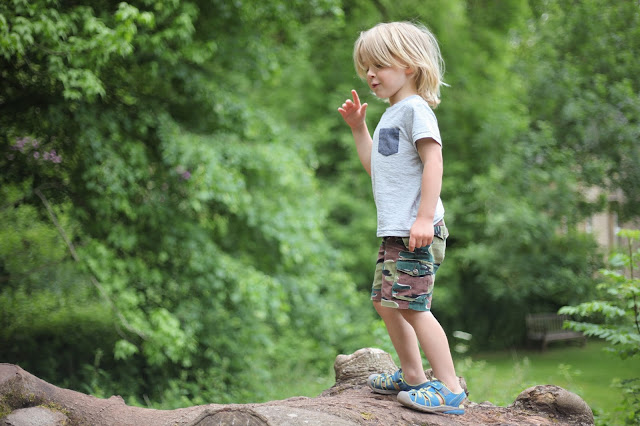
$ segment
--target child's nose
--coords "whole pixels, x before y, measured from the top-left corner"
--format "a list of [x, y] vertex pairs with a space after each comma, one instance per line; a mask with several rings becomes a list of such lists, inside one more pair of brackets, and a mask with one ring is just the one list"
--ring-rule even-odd
[[373, 77], [375, 76], [375, 72], [374, 72], [373, 68], [369, 67], [371, 68], [368, 68], [367, 73], [367, 77]]

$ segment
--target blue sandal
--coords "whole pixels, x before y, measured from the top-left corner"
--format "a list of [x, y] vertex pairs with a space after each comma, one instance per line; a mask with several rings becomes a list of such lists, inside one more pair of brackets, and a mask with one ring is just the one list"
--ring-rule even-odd
[[392, 374], [380, 373], [382, 374], [374, 374], [370, 375], [367, 381], [369, 386], [374, 392], [382, 394], [396, 394], [401, 391], [407, 391], [423, 387], [429, 384], [429, 382], [417, 385], [410, 385], [406, 383], [401, 369]]
[[463, 402], [467, 396], [464, 391], [458, 394], [451, 392], [443, 383], [438, 380], [428, 382], [428, 385], [419, 389], [414, 389], [407, 391], [401, 391], [398, 395], [398, 401], [405, 406], [425, 412], [452, 414], [461, 415], [465, 413]]

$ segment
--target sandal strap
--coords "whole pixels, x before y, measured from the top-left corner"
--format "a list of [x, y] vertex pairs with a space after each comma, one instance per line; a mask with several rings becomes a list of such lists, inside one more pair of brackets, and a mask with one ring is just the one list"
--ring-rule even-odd
[[379, 374], [374, 381], [375, 387], [386, 390], [400, 390], [401, 384], [405, 384], [405, 383], [401, 368], [394, 373], [390, 375], [385, 373]]
[[448, 389], [442, 382], [437, 380], [432, 381], [426, 386], [420, 389], [411, 390], [410, 393], [414, 395], [415, 399], [415, 402], [421, 405], [433, 407], [446, 405], [447, 406], [454, 406], [456, 407], [460, 405], [466, 396], [464, 391], [460, 394], [455, 394]]

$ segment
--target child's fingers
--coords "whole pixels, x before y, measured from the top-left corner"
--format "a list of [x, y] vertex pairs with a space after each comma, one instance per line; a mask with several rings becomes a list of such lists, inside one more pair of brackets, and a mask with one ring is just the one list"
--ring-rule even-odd
[[360, 112], [358, 113], [365, 114], [368, 103], [360, 104], [360, 99], [355, 90], [352, 90], [353, 98], [353, 102], [351, 99], [347, 99], [338, 109], [338, 112], [344, 117], [348, 116], [355, 112]]
[[343, 103], [340, 109], [344, 110], [346, 112], [350, 112], [356, 109], [354, 103], [350, 100], [346, 100], [345, 103]]
[[360, 100], [356, 90], [351, 90], [354, 102], [354, 103], [358, 109], [360, 106]]

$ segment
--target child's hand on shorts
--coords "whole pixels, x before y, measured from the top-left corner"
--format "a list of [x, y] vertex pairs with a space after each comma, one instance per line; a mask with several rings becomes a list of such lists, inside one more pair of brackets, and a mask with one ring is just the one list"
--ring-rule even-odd
[[434, 229], [433, 220], [419, 217], [415, 221], [410, 230], [409, 243], [409, 251], [413, 252], [415, 248], [420, 248], [431, 244], [434, 237]]

